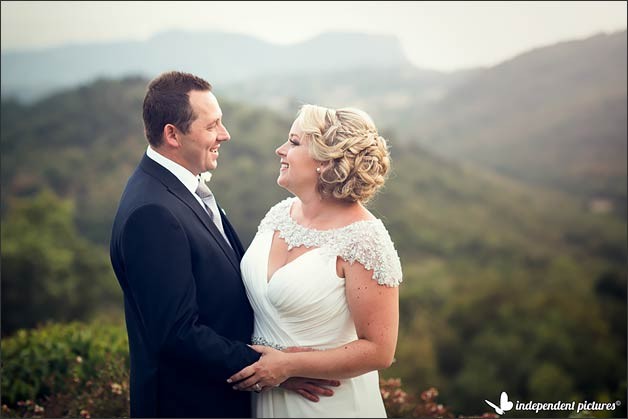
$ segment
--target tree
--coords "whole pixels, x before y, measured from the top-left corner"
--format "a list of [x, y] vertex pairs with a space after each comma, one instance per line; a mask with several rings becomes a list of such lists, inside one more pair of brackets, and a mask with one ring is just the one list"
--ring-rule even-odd
[[1, 238], [2, 242], [2, 334], [7, 335], [20, 328], [31, 327], [48, 320], [62, 321], [87, 319], [99, 310], [116, 307], [120, 311], [121, 293], [114, 277], [105, 251], [82, 238], [77, 232], [73, 222], [74, 208], [71, 201], [62, 200], [47, 189], [30, 198], [13, 198], [9, 204], [8, 212], [2, 222]]

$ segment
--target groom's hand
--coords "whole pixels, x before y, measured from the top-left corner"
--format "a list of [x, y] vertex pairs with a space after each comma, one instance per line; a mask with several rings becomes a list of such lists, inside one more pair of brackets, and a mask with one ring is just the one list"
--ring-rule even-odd
[[341, 383], [337, 380], [315, 379], [301, 377], [292, 377], [282, 383], [280, 387], [297, 393], [303, 397], [313, 402], [319, 402], [319, 395], [329, 397], [333, 396], [334, 392], [328, 386], [338, 387]]
[[[281, 383], [280, 387], [298, 393], [303, 397], [313, 402], [317, 402], [320, 400], [318, 395], [329, 397], [333, 396], [334, 392], [326, 386], [332, 386], [336, 387], [340, 386], [340, 382], [336, 380], [315, 379], [300, 377], [293, 377]], [[315, 351], [316, 349], [305, 347], [292, 346], [281, 350], [286, 353], [304, 352]]]

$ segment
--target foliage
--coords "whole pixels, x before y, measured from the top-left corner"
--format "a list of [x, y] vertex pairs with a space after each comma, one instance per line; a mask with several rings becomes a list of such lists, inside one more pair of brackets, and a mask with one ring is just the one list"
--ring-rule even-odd
[[92, 380], [82, 381], [75, 377], [67, 377], [63, 385], [65, 390], [61, 392], [55, 392], [37, 402], [32, 400], [18, 401], [15, 407], [11, 408], [4, 403], [2, 407], [4, 417], [49, 417], [53, 418], [72, 417], [88, 419], [92, 417], [130, 417], [129, 396], [128, 371], [125, 367], [121, 367], [122, 362], [118, 359], [107, 365], [96, 373]]
[[[401, 379], [380, 379], [380, 390], [385, 406], [388, 417], [398, 418], [411, 417], [428, 417], [453, 418], [454, 414], [448, 408], [441, 404], [437, 403], [438, 390], [432, 387], [427, 390], [422, 392], [419, 399], [410, 395], [401, 388]], [[495, 416], [486, 415], [481, 417], [491, 418]]]
[[[52, 323], [34, 330], [22, 330], [4, 341], [4, 368], [2, 380], [2, 405], [3, 417], [129, 417], [129, 391], [128, 376], [129, 364], [128, 349], [125, 329], [120, 324], [99, 321], [88, 324], [75, 322], [67, 324]], [[403, 389], [399, 379], [380, 380], [380, 390], [389, 417], [437, 417], [454, 418], [453, 413], [446, 407], [436, 402], [438, 391], [433, 388], [423, 392], [418, 399], [407, 394]]]
[[68, 321], [74, 319], [85, 319], [100, 309], [113, 308], [119, 310], [121, 299], [120, 291], [112, 275], [108, 258], [104, 250], [91, 244], [78, 234], [73, 224], [73, 204], [69, 201], [60, 200], [51, 191], [44, 190], [31, 198], [13, 199], [1, 230], [2, 250], [2, 334], [8, 334], [19, 328], [30, 327], [47, 320]]
[[83, 383], [107, 376], [115, 377], [120, 375], [117, 370], [126, 370], [129, 366], [127, 335], [124, 328], [119, 324], [113, 324], [108, 321], [99, 320], [89, 324], [74, 322], [66, 324], [51, 323], [36, 329], [21, 329], [14, 335], [3, 340], [2, 402], [12, 406], [21, 400], [39, 400], [54, 393], [67, 393], [74, 382]]

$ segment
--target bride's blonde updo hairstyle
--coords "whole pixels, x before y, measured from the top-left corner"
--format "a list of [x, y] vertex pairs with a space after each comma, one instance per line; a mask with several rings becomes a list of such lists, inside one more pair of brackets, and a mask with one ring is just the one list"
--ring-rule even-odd
[[297, 118], [303, 131], [303, 137], [307, 139], [310, 154], [315, 160], [326, 163], [321, 169], [318, 184], [318, 191], [323, 196], [331, 196], [337, 199], [352, 202], [367, 202], [385, 182], [390, 165], [390, 159], [386, 140], [380, 136], [370, 116], [364, 111], [353, 108], [331, 109], [313, 105], [304, 105], [300, 110]]

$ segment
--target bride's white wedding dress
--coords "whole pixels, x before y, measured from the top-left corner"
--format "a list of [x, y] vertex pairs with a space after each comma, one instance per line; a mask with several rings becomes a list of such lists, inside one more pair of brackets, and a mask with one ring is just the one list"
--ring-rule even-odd
[[[325, 349], [335, 348], [357, 339], [355, 328], [345, 295], [345, 280], [336, 275], [336, 261], [339, 256], [350, 263], [357, 261], [373, 271], [373, 277], [380, 285], [398, 286], [402, 279], [400, 262], [389, 234], [380, 220], [359, 221], [342, 228], [321, 231], [306, 228], [296, 223], [290, 216], [291, 205], [297, 198], [288, 198], [272, 207], [258, 227], [258, 232], [242, 260], [241, 269], [248, 297], [255, 313], [255, 321], [253, 343], [270, 346], [280, 349], [291, 346]], [[379, 386], [378, 371], [373, 371], [351, 379], [341, 380], [340, 387], [333, 388], [335, 394], [331, 397], [320, 397], [320, 402], [311, 402], [294, 392], [277, 388], [254, 395], [253, 408], [256, 417], [386, 417]], [[279, 269], [268, 279], [268, 261], [274, 230], [288, 244], [289, 248], [305, 246], [311, 249]]]

